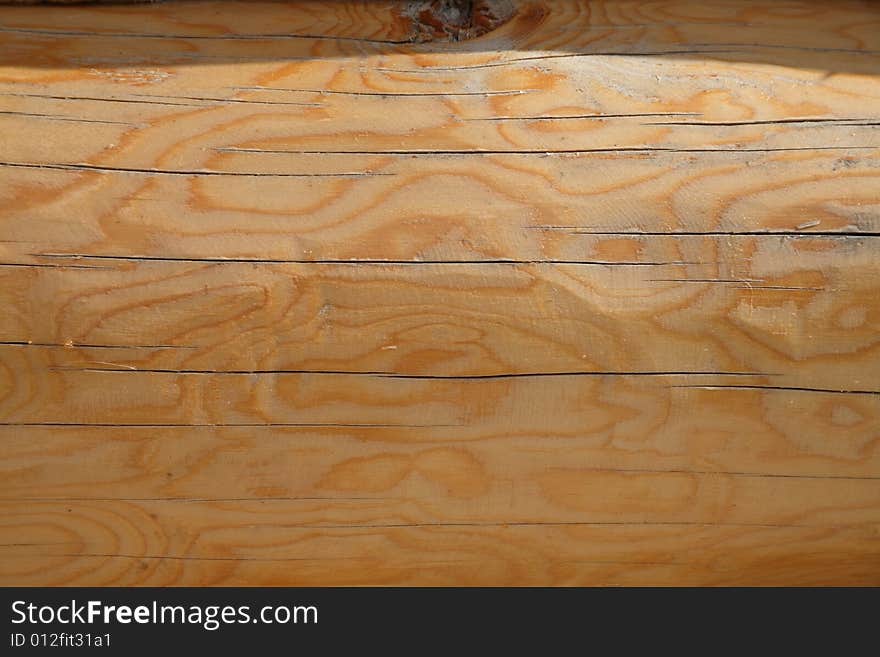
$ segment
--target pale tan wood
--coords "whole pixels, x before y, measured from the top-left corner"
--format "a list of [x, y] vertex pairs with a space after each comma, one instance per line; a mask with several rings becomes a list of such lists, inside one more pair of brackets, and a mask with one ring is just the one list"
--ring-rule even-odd
[[453, 43], [413, 22], [406, 2], [175, 2], [149, 6], [1, 7], [0, 15], [0, 581], [4, 584], [709, 584], [880, 584], [880, 37], [878, 8], [865, 2], [554, 2], [518, 2], [513, 18], [483, 36]]
[[802, 527], [689, 523], [500, 523], [407, 524], [386, 510], [378, 512], [376, 526], [355, 524], [350, 511], [339, 513], [341, 525], [333, 525], [333, 514], [322, 510], [327, 526], [296, 526], [290, 519], [307, 515], [300, 504], [288, 502], [258, 504], [46, 502], [24, 508], [17, 504], [6, 508], [2, 520], [16, 541], [25, 527], [31, 542], [8, 545], [1, 565], [3, 576], [22, 583], [44, 583], [49, 572], [55, 584], [204, 584], [321, 584], [345, 582], [353, 584], [667, 584], [863, 584], [877, 577], [876, 530], [867, 525]]
[[[112, 506], [53, 505], [30, 511], [30, 535], [41, 540], [41, 555], [34, 557], [35, 546], [21, 543], [8, 548], [1, 566], [3, 575], [23, 584], [43, 584], [49, 571], [55, 584], [75, 584], [86, 580], [96, 585], [325, 585], [329, 582], [374, 585], [522, 584], [599, 585], [735, 585], [818, 585], [841, 584], [861, 585], [875, 579], [877, 567], [876, 534], [867, 527], [731, 527], [674, 523], [666, 525], [524, 526], [370, 527], [298, 529], [283, 525], [297, 511], [289, 507], [275, 513], [245, 508], [225, 514], [205, 505], [140, 507], [118, 503]], [[168, 554], [177, 544], [192, 552], [195, 545], [213, 556], [176, 558]], [[215, 522], [201, 544], [193, 541], [193, 529], [213, 514]], [[172, 544], [157, 531], [153, 515], [165, 518], [166, 529], [176, 537]], [[17, 505], [3, 517], [21, 522], [23, 510]], [[94, 540], [87, 546], [75, 538], [85, 527]], [[49, 530], [38, 524], [39, 519], [53, 523]]]
[[[129, 370], [208, 373], [219, 370], [262, 373], [319, 371], [453, 377], [568, 372], [605, 373], [691, 373], [736, 378], [748, 375], [764, 384], [842, 390], [872, 389], [872, 374], [880, 365], [877, 332], [880, 302], [876, 295], [876, 240], [744, 238], [732, 248], [730, 241], [702, 238], [678, 240], [644, 237], [597, 241], [594, 251], [611, 250], [611, 259], [572, 264], [515, 262], [389, 264], [378, 261], [355, 263], [178, 262], [46, 257], [36, 266], [0, 267], [0, 294], [7, 312], [0, 320], [1, 353], [50, 389], [69, 370], [110, 370], [127, 379], [146, 377]], [[661, 253], [647, 258], [638, 253], [640, 242]], [[704, 264], [673, 264], [691, 257], [704, 259]], [[613, 263], [629, 252], [631, 260]]]

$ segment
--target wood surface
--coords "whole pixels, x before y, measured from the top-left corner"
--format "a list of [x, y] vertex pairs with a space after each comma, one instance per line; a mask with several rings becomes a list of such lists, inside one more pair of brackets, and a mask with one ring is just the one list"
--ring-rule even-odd
[[522, 0], [480, 36], [471, 20], [450, 30], [412, 9], [416, 2], [178, 2], [129, 6], [0, 6], [0, 584], [33, 585], [825, 585], [880, 585], [880, 6], [866, 2]]

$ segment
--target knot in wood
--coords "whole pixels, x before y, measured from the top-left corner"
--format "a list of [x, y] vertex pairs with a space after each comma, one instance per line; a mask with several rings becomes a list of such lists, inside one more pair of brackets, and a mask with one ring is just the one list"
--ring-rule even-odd
[[476, 38], [494, 30], [510, 20], [517, 11], [512, 0], [425, 0], [408, 3], [402, 14], [412, 22], [415, 42], [440, 41], [463, 41]]

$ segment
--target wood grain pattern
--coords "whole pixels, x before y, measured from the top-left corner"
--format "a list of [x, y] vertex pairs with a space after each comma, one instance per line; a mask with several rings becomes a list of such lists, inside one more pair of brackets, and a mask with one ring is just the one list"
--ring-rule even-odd
[[172, 2], [146, 6], [0, 7], [0, 583], [35, 585], [394, 584], [879, 585], [880, 573], [880, 12], [873, 2], [521, 0], [512, 17], [482, 36], [418, 24], [408, 2]]

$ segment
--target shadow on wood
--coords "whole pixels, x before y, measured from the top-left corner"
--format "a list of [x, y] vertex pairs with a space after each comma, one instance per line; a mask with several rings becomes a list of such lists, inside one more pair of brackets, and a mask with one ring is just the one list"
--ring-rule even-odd
[[[520, 51], [520, 60], [539, 65], [545, 57], [570, 56], [644, 57], [754, 63], [829, 72], [877, 73], [880, 62], [880, 22], [875, 4], [857, 0], [830, 3], [814, 0], [782, 5], [768, 1], [720, 2], [613, 0], [586, 3], [576, 0], [396, 1], [294, 0], [285, 2], [172, 0], [167, 3], [144, 5], [105, 4], [56, 7], [0, 7], [0, 64], [34, 67], [88, 66], [102, 68], [141, 66], [208, 65], [227, 62], [296, 61], [304, 59], [373, 57], [386, 53], [408, 53], [414, 56]], [[480, 66], [494, 65], [483, 57]]]

